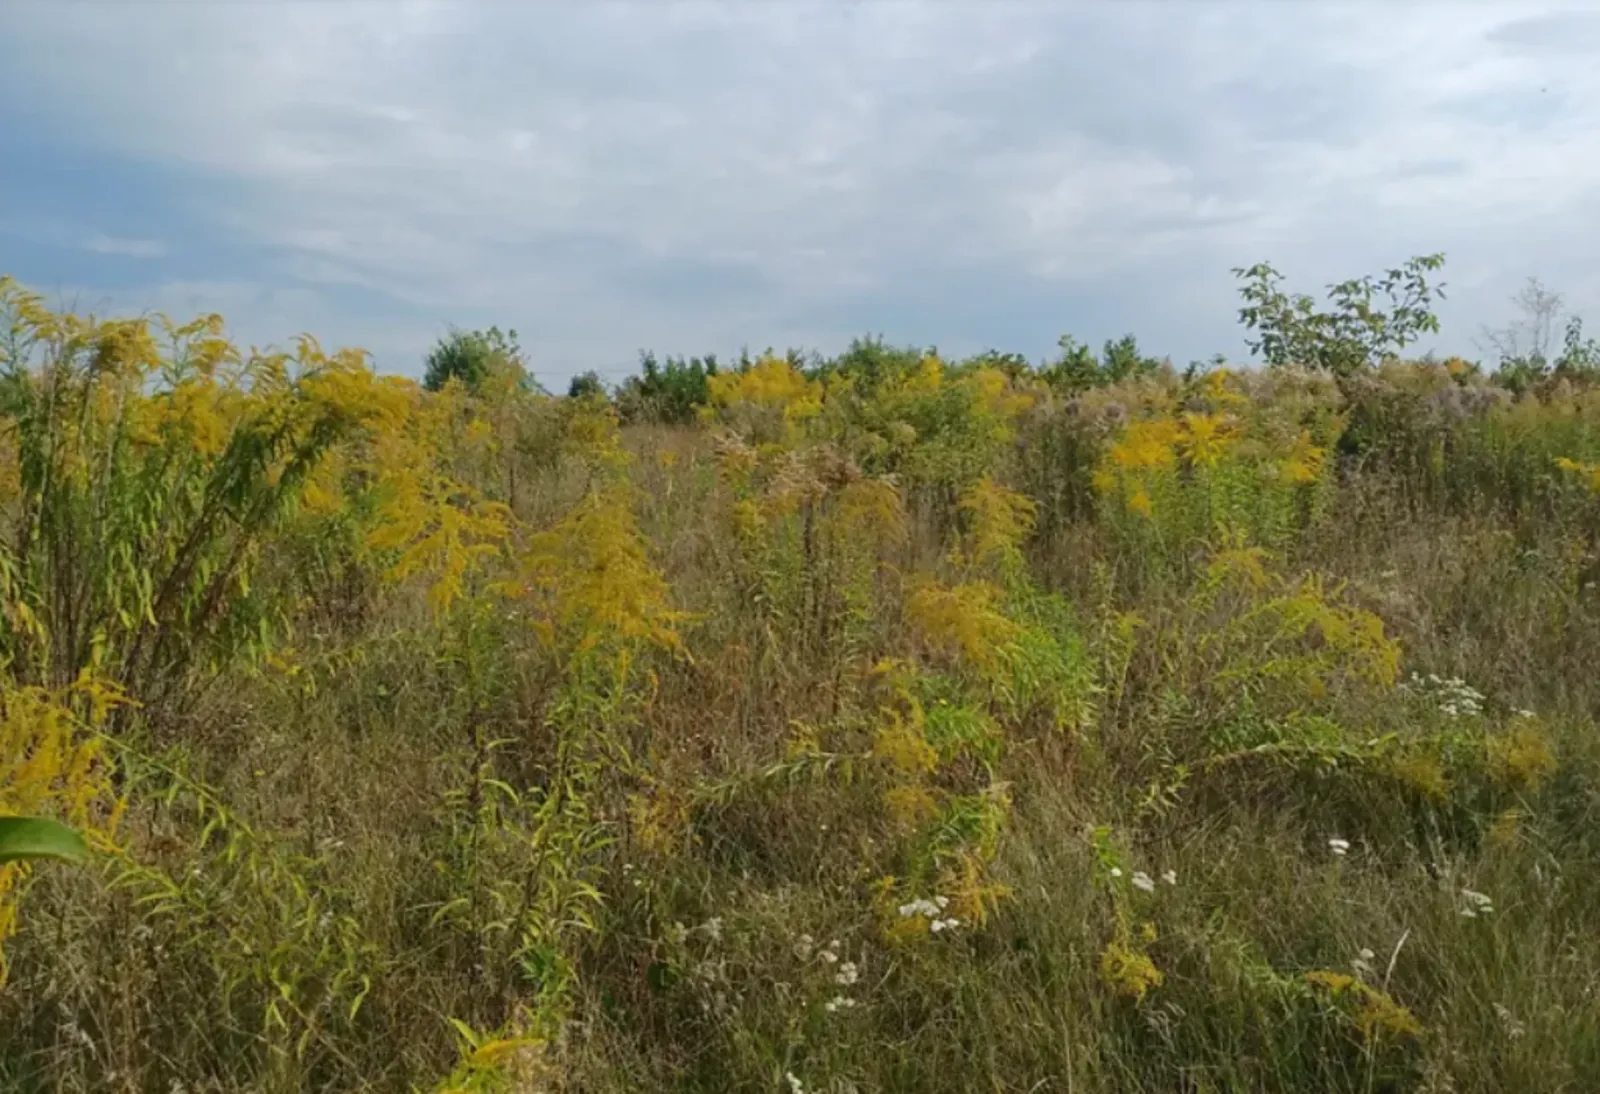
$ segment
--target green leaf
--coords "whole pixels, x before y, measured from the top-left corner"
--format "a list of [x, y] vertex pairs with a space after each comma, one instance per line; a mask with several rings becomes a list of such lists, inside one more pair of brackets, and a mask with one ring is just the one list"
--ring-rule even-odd
[[466, 1023], [459, 1019], [452, 1017], [447, 1017], [448, 1022], [471, 1048], [475, 1049], [479, 1047], [482, 1040], [481, 1036]]
[[0, 818], [0, 864], [37, 859], [52, 859], [72, 863], [81, 863], [88, 858], [88, 848], [80, 835], [70, 827], [49, 819], [11, 816]]

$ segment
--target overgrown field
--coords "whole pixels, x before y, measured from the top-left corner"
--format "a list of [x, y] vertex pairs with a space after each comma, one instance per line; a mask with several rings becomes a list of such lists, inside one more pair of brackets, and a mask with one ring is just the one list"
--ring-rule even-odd
[[433, 392], [305, 340], [287, 356], [238, 351], [211, 317], [183, 326], [60, 315], [6, 283], [0, 338], [0, 814], [56, 817], [86, 835], [90, 861], [0, 866], [0, 1089], [26, 1091], [1130, 1091], [1595, 1091], [1600, 1074], [1600, 390], [1585, 373], [1523, 377], [1512, 391], [1464, 362], [1354, 362], [1345, 367], [1039, 369], [998, 354], [963, 363], [872, 346], [809, 368], [771, 355], [709, 376], [684, 425], [594, 390], [553, 398], [524, 383], [510, 362]]

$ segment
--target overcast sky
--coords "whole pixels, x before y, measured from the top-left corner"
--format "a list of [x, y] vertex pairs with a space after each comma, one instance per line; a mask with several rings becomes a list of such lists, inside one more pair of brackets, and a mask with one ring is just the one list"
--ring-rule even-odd
[[617, 378], [643, 348], [688, 353], [791, 345], [833, 352], [864, 331], [962, 354], [993, 346], [1043, 357], [1063, 331], [1097, 342], [1127, 331], [1180, 363], [1219, 351], [1242, 357], [1231, 268], [1268, 258], [1307, 289], [1437, 249], [1448, 253], [1440, 351], [1469, 350], [1480, 322], [1505, 317], [1520, 281], [1537, 273], [1600, 325], [1600, 9], [1544, 3], [1169, 3], [750, 2], [709, 4], [313, 2], [6, 0], [0, 21], [0, 266], [51, 297], [97, 310], [221, 311], [244, 341], [282, 343], [299, 331], [373, 350], [381, 369], [410, 372], [446, 325], [515, 327], [545, 383], [591, 367]]

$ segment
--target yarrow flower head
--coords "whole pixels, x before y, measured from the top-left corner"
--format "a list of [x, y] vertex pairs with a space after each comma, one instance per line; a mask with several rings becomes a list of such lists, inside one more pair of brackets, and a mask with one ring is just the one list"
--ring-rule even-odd
[[1156, 887], [1155, 881], [1145, 871], [1136, 871], [1130, 879], [1133, 886], [1147, 893], [1154, 892]]
[[1436, 673], [1423, 676], [1413, 672], [1402, 688], [1429, 700], [1442, 712], [1452, 718], [1476, 716], [1481, 714], [1485, 695], [1467, 684], [1459, 677], [1441, 678]]
[[901, 918], [921, 917], [927, 920], [930, 933], [940, 933], [960, 926], [960, 920], [955, 917], [945, 917], [942, 913], [948, 907], [949, 899], [942, 895], [937, 895], [932, 898], [919, 898], [900, 905], [897, 910]]
[[1327, 841], [1330, 851], [1337, 856], [1343, 856], [1347, 854], [1351, 846], [1349, 841], [1345, 839], [1337, 837], [1333, 837]]
[[804, 1094], [804, 1087], [802, 1082], [793, 1072], [786, 1072], [784, 1077], [791, 1094]]
[[1488, 894], [1464, 888], [1460, 891], [1461, 903], [1459, 914], [1466, 918], [1475, 918], [1481, 915], [1490, 915], [1495, 911], [1492, 899]]
[[1168, 869], [1161, 875], [1164, 882], [1171, 886], [1177, 886], [1177, 876], [1176, 871], [1172, 869]]

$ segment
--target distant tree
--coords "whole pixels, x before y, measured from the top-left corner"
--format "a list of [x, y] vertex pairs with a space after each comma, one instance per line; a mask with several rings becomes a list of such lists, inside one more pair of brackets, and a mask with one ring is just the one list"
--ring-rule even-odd
[[718, 374], [719, 366], [715, 354], [692, 358], [671, 357], [659, 361], [652, 351], [640, 351], [640, 373], [627, 379], [618, 391], [617, 401], [624, 417], [630, 420], [643, 420], [671, 424], [683, 424], [693, 421], [699, 408], [709, 401], [709, 378]]
[[1285, 293], [1280, 287], [1282, 275], [1267, 262], [1232, 270], [1244, 283], [1239, 290], [1244, 303], [1239, 312], [1240, 321], [1257, 336], [1247, 341], [1250, 349], [1274, 366], [1298, 364], [1346, 375], [1376, 364], [1417, 340], [1423, 333], [1438, 332], [1439, 322], [1432, 310], [1434, 299], [1444, 299], [1443, 286], [1431, 283], [1428, 275], [1443, 267], [1444, 254], [1417, 256], [1377, 277], [1368, 275], [1327, 286], [1327, 306], [1320, 307], [1310, 295]]
[[471, 392], [478, 393], [492, 374], [501, 371], [512, 371], [520, 387], [530, 385], [515, 329], [502, 332], [497, 326], [485, 330], [462, 330], [454, 328], [434, 346], [425, 359], [424, 387], [431, 391], [439, 391], [452, 379], [460, 380]]
[[935, 350], [916, 346], [896, 347], [888, 345], [881, 335], [869, 335], [853, 339], [845, 351], [821, 363], [816, 370], [818, 376], [833, 374], [849, 377], [859, 391], [868, 392], [891, 380], [907, 375], [918, 367], [925, 356]]
[[1165, 363], [1160, 359], [1149, 357], [1141, 353], [1134, 335], [1130, 333], [1115, 341], [1108, 340], [1103, 347], [1101, 357], [1101, 370], [1109, 376], [1112, 382], [1153, 373]]
[[588, 371], [583, 373], [573, 376], [569, 384], [568, 397], [575, 399], [598, 397], [604, 397], [606, 393], [605, 387], [599, 375], [593, 371]]
[[1549, 363], [1556, 329], [1564, 303], [1562, 295], [1549, 289], [1535, 276], [1530, 276], [1521, 290], [1511, 301], [1521, 315], [1516, 319], [1499, 329], [1482, 327], [1478, 341], [1480, 349], [1502, 362], [1527, 361], [1545, 365]]
[[1600, 342], [1592, 337], [1583, 337], [1583, 320], [1574, 314], [1568, 318], [1564, 334], [1562, 351], [1555, 364], [1553, 372], [1559, 376], [1581, 377], [1591, 380], [1600, 378]]
[[1153, 373], [1164, 364], [1160, 359], [1145, 356], [1140, 350], [1134, 335], [1128, 334], [1119, 339], [1106, 341], [1098, 358], [1087, 344], [1079, 342], [1070, 335], [1063, 335], [1058, 341], [1060, 352], [1055, 360], [1046, 364], [1040, 372], [1046, 381], [1059, 390], [1078, 391]]
[[[1589, 377], [1600, 371], [1600, 342], [1583, 336], [1583, 320], [1572, 313], [1563, 318], [1564, 298], [1560, 293], [1550, 290], [1536, 277], [1529, 277], [1523, 288], [1511, 301], [1520, 315], [1501, 328], [1482, 327], [1478, 341], [1480, 348], [1496, 359], [1496, 381], [1514, 391], [1522, 391], [1547, 376]], [[1563, 328], [1561, 346], [1554, 346], [1555, 332], [1559, 325]]]
[[991, 349], [964, 360], [961, 364], [961, 368], [991, 368], [1004, 373], [1013, 380], [1029, 374], [1033, 371], [1032, 363], [1022, 354]]

